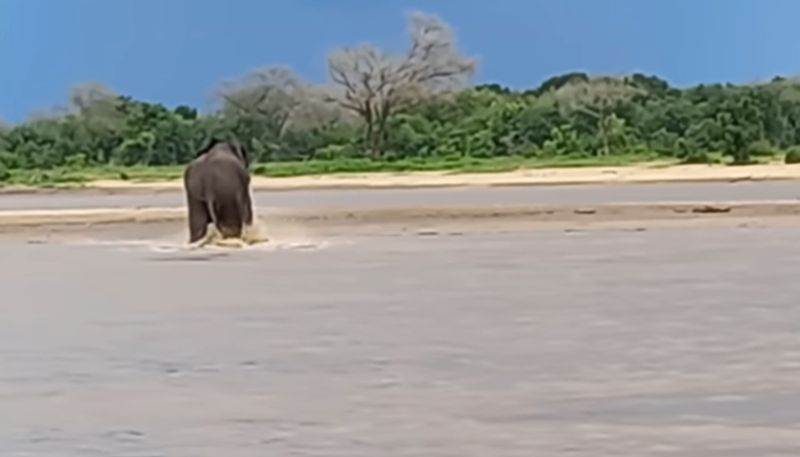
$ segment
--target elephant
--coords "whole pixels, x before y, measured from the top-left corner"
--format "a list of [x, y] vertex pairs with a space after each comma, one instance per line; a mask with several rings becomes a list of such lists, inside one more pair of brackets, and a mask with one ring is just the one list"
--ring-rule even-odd
[[223, 141], [213, 136], [206, 146], [197, 152], [196, 157], [186, 166], [183, 176], [183, 182], [188, 210], [189, 242], [194, 243], [206, 237], [209, 222], [213, 223], [222, 238], [241, 238], [244, 226], [251, 226], [253, 222], [253, 212], [250, 191], [249, 157], [246, 148], [237, 141]]

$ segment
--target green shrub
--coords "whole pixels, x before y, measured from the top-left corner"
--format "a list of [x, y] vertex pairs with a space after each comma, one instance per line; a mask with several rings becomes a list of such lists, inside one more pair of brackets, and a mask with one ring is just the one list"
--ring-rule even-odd
[[0, 183], [6, 182], [10, 180], [11, 176], [11, 172], [10, 171], [6, 165], [2, 163], [0, 163]]
[[784, 161], [787, 164], [796, 164], [800, 163], [800, 146], [792, 146], [786, 153]]
[[683, 138], [680, 138], [676, 141], [677, 155], [681, 160], [682, 163], [689, 164], [707, 164], [714, 163], [714, 160], [707, 151], [700, 148], [694, 141]]
[[330, 144], [317, 149], [313, 157], [318, 160], [335, 160], [353, 158], [359, 156], [358, 152], [349, 144]]
[[81, 153], [77, 153], [65, 157], [65, 164], [68, 168], [73, 169], [79, 169], [84, 168], [87, 164], [87, 156]]
[[716, 160], [710, 156], [706, 151], [695, 150], [688, 154], [682, 159], [682, 163], [687, 164], [711, 164], [716, 163]]
[[752, 143], [748, 146], [748, 152], [751, 157], [772, 157], [776, 155], [778, 151], [774, 148], [770, 142], [766, 140], [759, 140]]
[[18, 158], [13, 153], [6, 151], [0, 150], [0, 165], [4, 165], [7, 169], [11, 169], [18, 168], [19, 164], [18, 163]]

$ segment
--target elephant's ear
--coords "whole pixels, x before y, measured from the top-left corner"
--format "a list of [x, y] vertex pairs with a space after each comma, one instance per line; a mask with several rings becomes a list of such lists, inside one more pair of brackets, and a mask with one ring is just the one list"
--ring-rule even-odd
[[214, 147], [221, 142], [221, 140], [215, 136], [211, 136], [208, 141], [207, 144], [196, 153], [196, 157], [198, 157], [206, 153], [212, 149]]
[[250, 160], [248, 151], [244, 144], [240, 143], [242, 142], [237, 141], [236, 143], [236, 147], [237, 147], [243, 160], [244, 160], [245, 166], [247, 168], [249, 168], [250, 164]]

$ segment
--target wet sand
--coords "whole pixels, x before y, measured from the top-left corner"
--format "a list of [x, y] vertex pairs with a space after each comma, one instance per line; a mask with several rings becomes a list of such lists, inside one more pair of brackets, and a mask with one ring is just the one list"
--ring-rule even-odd
[[[499, 205], [580, 205], [616, 203], [726, 201], [800, 200], [800, 183], [792, 181], [769, 181], [764, 182], [710, 183], [673, 183], [661, 184], [651, 183], [542, 186], [500, 187], [469, 186], [431, 189], [373, 189], [368, 191], [347, 189], [281, 191], [277, 190], [254, 190], [253, 196], [256, 206], [298, 209], [322, 208], [327, 209], [357, 209], [411, 207], [453, 207]], [[114, 193], [107, 190], [90, 189], [40, 194], [0, 195], [0, 210], [111, 208], [184, 207], [185, 201], [181, 188], [158, 191], [150, 190], [132, 193]]]
[[17, 239], [0, 239], [3, 319], [0, 323], [0, 440], [4, 456], [261, 457], [268, 455], [339, 456], [476, 456], [690, 456], [705, 457], [800, 456], [800, 332], [800, 282], [800, 231], [795, 227], [652, 227], [644, 231], [562, 231], [410, 233], [376, 236], [301, 234], [287, 228], [269, 249], [182, 251], [174, 244], [184, 233], [165, 227], [125, 244], [108, 232], [101, 243], [65, 237], [31, 245]]
[[[800, 188], [795, 182], [772, 182], [636, 184], [482, 188], [473, 186], [431, 189], [321, 190], [253, 191], [257, 211], [269, 225], [322, 228], [328, 231], [334, 226], [350, 231], [396, 230], [471, 230], [475, 228], [500, 227], [535, 229], [543, 227], [582, 228], [599, 225], [647, 226], [668, 224], [691, 225], [750, 225], [784, 223], [776, 218], [800, 219]], [[47, 194], [0, 195], [0, 233], [37, 236], [55, 231], [85, 231], [90, 234], [111, 230], [130, 231], [135, 228], [119, 226], [134, 223], [143, 229], [143, 236], [151, 236], [154, 225], [185, 226], [185, 203], [182, 191], [173, 189], [162, 192], [110, 193], [95, 189]], [[730, 211], [713, 212], [713, 208], [726, 208]], [[102, 227], [113, 222], [117, 227]]]
[[[654, 227], [750, 227], [800, 224], [800, 201], [737, 202], [682, 202], [625, 203], [594, 205], [489, 205], [485, 206], [357, 208], [345, 209], [318, 208], [308, 209], [278, 208], [256, 208], [257, 225], [268, 232], [305, 232], [322, 236], [373, 235], [387, 235], [424, 232], [429, 234], [448, 233], [501, 232], [562, 229], [571, 231], [603, 228], [624, 228], [642, 230]], [[31, 241], [64, 236], [91, 238], [122, 233], [134, 239], [153, 239], [168, 231], [183, 239], [187, 236], [186, 208], [82, 208], [55, 210], [0, 211], [0, 236]]]

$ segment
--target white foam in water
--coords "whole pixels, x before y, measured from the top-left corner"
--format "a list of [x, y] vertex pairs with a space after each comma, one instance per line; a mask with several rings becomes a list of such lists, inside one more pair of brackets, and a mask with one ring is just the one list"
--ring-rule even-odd
[[297, 228], [279, 227], [270, 227], [275, 234], [269, 235], [262, 222], [257, 220], [253, 226], [246, 228], [240, 239], [222, 239], [212, 224], [205, 239], [189, 245], [184, 231], [159, 239], [127, 239], [107, 240], [87, 239], [77, 242], [81, 244], [104, 245], [135, 249], [143, 248], [151, 251], [165, 254], [185, 252], [222, 252], [255, 251], [296, 250], [313, 250], [327, 247], [329, 243], [319, 240], [312, 240], [299, 235]]
[[[241, 250], [255, 250], [272, 251], [278, 249], [313, 249], [323, 247], [324, 243], [301, 238], [297, 238], [298, 233], [280, 235], [276, 233], [269, 235], [265, 229], [263, 222], [257, 219], [255, 224], [244, 228], [241, 239], [223, 239], [215, 227], [211, 226], [205, 239], [189, 247], [190, 250], [203, 249], [218, 251]], [[277, 227], [271, 227], [275, 232]], [[297, 232], [295, 227], [291, 232]]]

